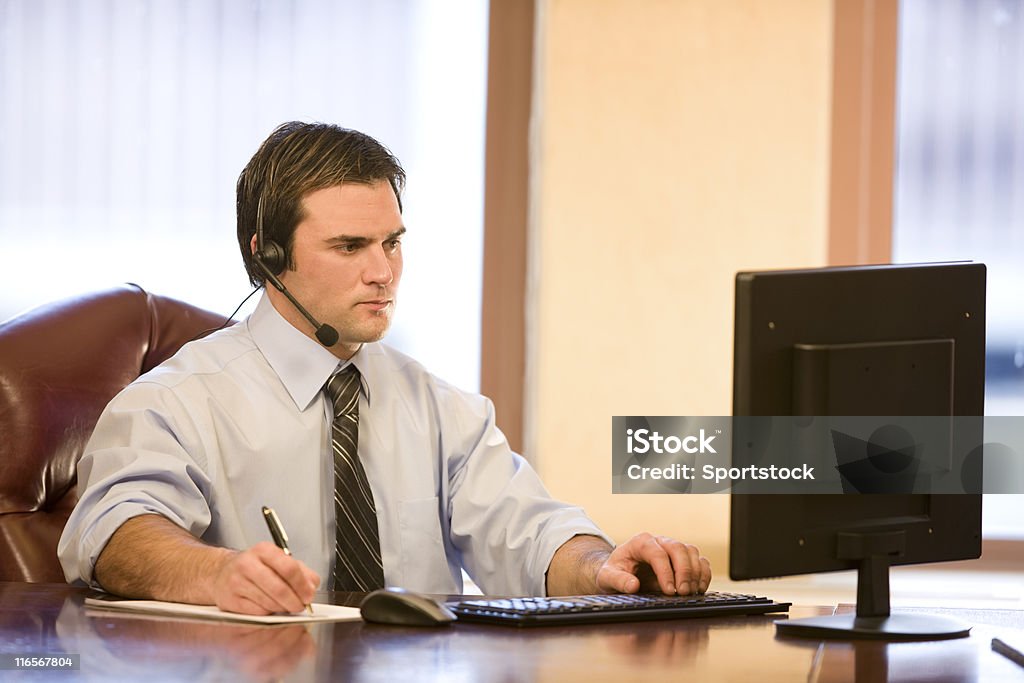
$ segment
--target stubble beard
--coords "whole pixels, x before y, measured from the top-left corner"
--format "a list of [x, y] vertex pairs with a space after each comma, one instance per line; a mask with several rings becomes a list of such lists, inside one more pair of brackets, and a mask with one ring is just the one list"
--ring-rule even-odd
[[341, 325], [338, 329], [341, 338], [348, 340], [354, 344], [370, 343], [379, 341], [385, 337], [392, 324], [395, 305], [393, 301], [390, 306], [380, 311], [372, 312], [367, 322], [352, 323]]

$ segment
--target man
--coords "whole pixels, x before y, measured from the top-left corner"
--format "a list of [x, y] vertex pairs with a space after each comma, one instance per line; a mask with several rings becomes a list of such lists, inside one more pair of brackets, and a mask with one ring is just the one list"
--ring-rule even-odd
[[[710, 566], [693, 546], [644, 533], [615, 548], [580, 509], [552, 500], [530, 467], [508, 447], [486, 398], [462, 392], [427, 373], [419, 364], [379, 342], [390, 325], [401, 275], [403, 224], [400, 199], [406, 175], [395, 157], [370, 136], [329, 125], [291, 122], [274, 130], [243, 171], [237, 185], [238, 241], [252, 283], [271, 283], [253, 314], [239, 324], [184, 347], [175, 357], [123, 390], [105, 410], [78, 466], [81, 498], [66, 527], [58, 550], [68, 581], [88, 583], [119, 595], [215, 605], [226, 610], [259, 614], [303, 609], [326, 575], [335, 590], [368, 590], [388, 584], [434, 593], [460, 593], [462, 567], [489, 593], [558, 595], [650, 589], [671, 593], [704, 592], [711, 579]], [[275, 508], [290, 536], [292, 557], [269, 542], [261, 511], [263, 504]]]

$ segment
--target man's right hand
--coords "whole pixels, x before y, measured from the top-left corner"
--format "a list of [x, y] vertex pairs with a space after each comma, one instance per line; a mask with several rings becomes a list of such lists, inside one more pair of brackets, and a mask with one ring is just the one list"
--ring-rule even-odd
[[222, 610], [241, 613], [261, 615], [282, 612], [300, 612], [311, 602], [320, 581], [319, 576], [305, 565], [269, 542], [261, 542], [245, 551], [232, 554], [221, 565], [213, 581], [213, 595], [215, 604]]
[[164, 517], [156, 514], [147, 514], [126, 520], [113, 534], [97, 560], [93, 577], [107, 592], [124, 597], [209, 605], [214, 604], [224, 611], [261, 615], [277, 612], [299, 612], [311, 601], [321, 579], [313, 571], [269, 542], [261, 542], [243, 552], [207, 545]]

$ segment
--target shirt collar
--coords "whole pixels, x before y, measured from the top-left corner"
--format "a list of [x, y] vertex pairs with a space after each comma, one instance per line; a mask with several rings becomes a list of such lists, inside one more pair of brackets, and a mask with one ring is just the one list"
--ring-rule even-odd
[[344, 361], [338, 366], [340, 370], [350, 363], [354, 365], [360, 374], [361, 389], [368, 406], [372, 405], [371, 398], [371, 387], [380, 387], [384, 379], [381, 375], [382, 371], [379, 360], [383, 353], [383, 346], [377, 342], [363, 343], [360, 348], [349, 361]]
[[283, 384], [300, 411], [305, 410], [319, 395], [325, 383], [339, 366], [339, 360], [328, 349], [293, 326], [276, 311], [265, 291], [256, 308], [247, 320], [248, 328], [255, 343]]

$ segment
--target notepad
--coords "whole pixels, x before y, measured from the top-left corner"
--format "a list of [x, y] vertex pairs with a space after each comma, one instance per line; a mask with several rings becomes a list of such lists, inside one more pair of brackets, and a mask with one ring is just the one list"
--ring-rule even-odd
[[102, 610], [110, 610], [209, 620], [276, 625], [322, 622], [357, 621], [361, 619], [359, 608], [316, 603], [312, 605], [313, 615], [304, 612], [295, 614], [250, 615], [223, 611], [215, 606], [198, 605], [150, 600], [126, 600], [111, 598], [85, 598], [86, 607]]

